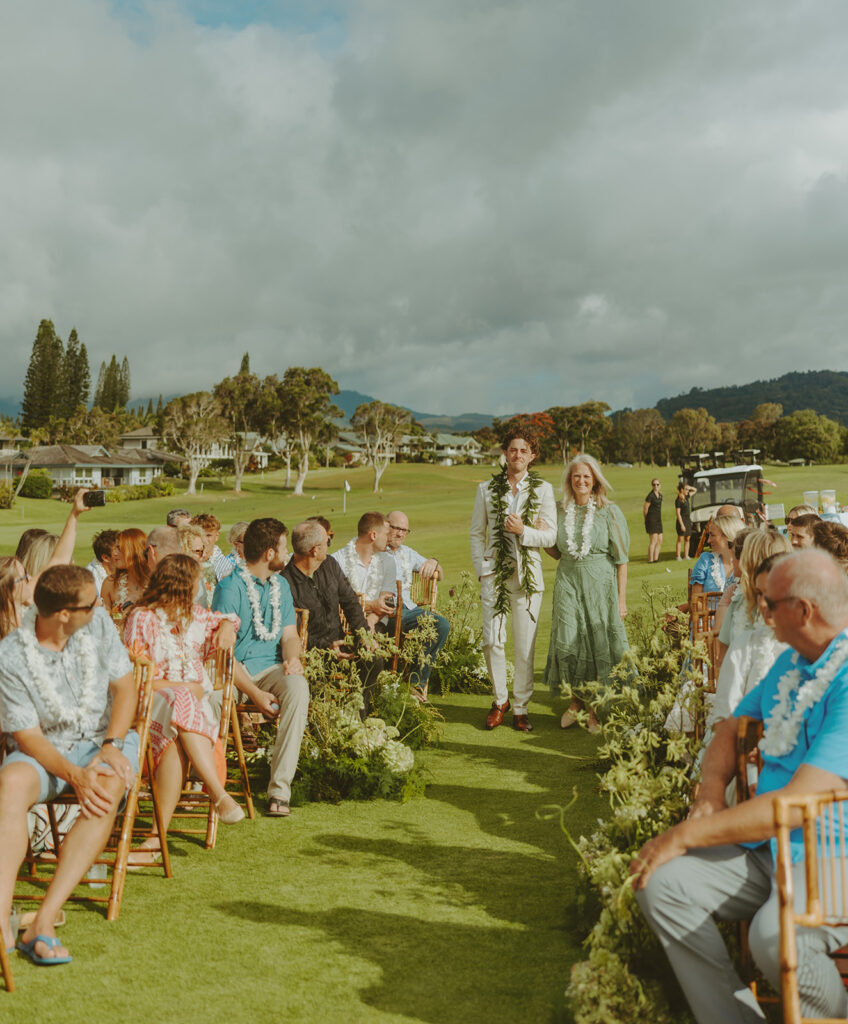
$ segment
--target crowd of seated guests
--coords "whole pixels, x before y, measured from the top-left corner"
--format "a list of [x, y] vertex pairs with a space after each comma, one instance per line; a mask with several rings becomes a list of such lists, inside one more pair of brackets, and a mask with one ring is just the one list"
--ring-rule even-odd
[[[388, 519], [370, 512], [360, 524], [358, 567], [378, 553], [382, 571], [376, 600], [370, 603], [344, 571], [345, 562], [326, 558], [334, 534], [329, 521], [318, 515], [296, 526], [293, 559], [289, 556], [287, 527], [273, 517], [235, 523], [227, 533], [232, 552], [225, 556], [218, 545], [222, 523], [213, 515], [176, 509], [148, 533], [138, 528], [100, 530], [93, 538], [93, 558], [84, 570], [71, 565], [85, 491], [77, 493], [61, 537], [36, 528], [23, 533], [15, 557], [0, 558], [0, 643], [18, 642], [21, 662], [39, 669], [45, 649], [58, 652], [70, 690], [61, 699], [79, 702], [79, 722], [87, 715], [87, 762], [71, 750], [56, 714], [62, 702], [39, 703], [55, 683], [36, 681], [32, 694], [21, 692], [12, 672], [17, 646], [0, 663], [0, 759], [5, 745], [10, 755], [0, 765], [0, 798], [14, 776], [17, 798], [0, 807], [8, 833], [17, 837], [0, 852], [0, 920], [6, 945], [14, 874], [25, 850], [26, 810], [73, 787], [82, 813], [70, 820], [62, 848], [65, 867], [57, 872], [46, 904], [51, 913], [65, 900], [109, 835], [106, 826], [117, 810], [116, 794], [93, 779], [105, 772], [131, 783], [139, 755], [132, 747], [127, 653], [147, 655], [156, 665], [150, 739], [162, 829], [166, 830], [179, 802], [190, 763], [225, 824], [235, 824], [245, 817], [241, 806], [225, 791], [226, 757], [219, 741], [220, 693], [214, 692], [204, 664], [219, 648], [235, 650], [234, 680], [241, 693], [278, 726], [268, 792], [268, 816], [288, 817], [290, 789], [306, 725], [309, 694], [303, 671], [293, 596], [312, 613], [310, 639], [343, 661], [352, 660], [364, 675], [365, 689], [383, 666], [380, 658], [359, 659], [354, 631], [373, 628], [378, 618], [369, 609], [398, 613], [382, 600], [393, 596], [401, 571], [384, 551]], [[36, 964], [60, 964], [71, 960], [53, 931], [53, 919], [40, 913], [19, 948]], [[154, 825], [151, 834], [130, 855], [129, 867], [149, 867], [161, 861], [162, 839]], [[380, 543], [366, 551], [361, 538], [370, 532], [380, 534]], [[59, 750], [50, 745], [53, 735], [62, 736]], [[74, 679], [82, 679], [81, 695], [75, 694]], [[98, 831], [87, 823], [99, 818]]]

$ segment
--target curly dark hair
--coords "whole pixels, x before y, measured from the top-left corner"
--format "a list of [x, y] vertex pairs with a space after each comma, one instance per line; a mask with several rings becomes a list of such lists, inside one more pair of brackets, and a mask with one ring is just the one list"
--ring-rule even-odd
[[136, 607], [161, 608], [170, 620], [191, 618], [194, 597], [197, 591], [201, 571], [199, 562], [192, 556], [184, 554], [172, 554], [166, 556], [158, 563], [151, 576], [143, 595], [136, 604]]
[[510, 444], [513, 440], [520, 439], [526, 442], [535, 458], [539, 458], [540, 448], [538, 437], [535, 431], [527, 426], [516, 425], [509, 428], [503, 437], [501, 443], [502, 452], [506, 452]]

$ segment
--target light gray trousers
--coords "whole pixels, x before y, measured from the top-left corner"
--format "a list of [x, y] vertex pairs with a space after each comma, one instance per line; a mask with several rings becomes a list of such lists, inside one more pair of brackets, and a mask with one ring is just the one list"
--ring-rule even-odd
[[[276, 739], [271, 759], [268, 797], [288, 803], [290, 798], [291, 784], [297, 767], [303, 735], [306, 728], [309, 699], [308, 683], [302, 675], [286, 675], [281, 664], [251, 677], [252, 681], [263, 690], [274, 694], [279, 704]], [[209, 697], [216, 714], [220, 715], [222, 691], [216, 691]]]
[[[507, 586], [512, 623], [514, 663], [513, 694], [513, 714], [527, 714], [528, 705], [534, 690], [534, 656], [539, 614], [541, 608], [543, 593], [536, 593], [528, 600], [525, 592], [522, 588], [516, 570], [510, 578]], [[506, 616], [495, 613], [496, 593], [494, 574], [490, 574], [481, 578], [482, 632], [482, 649], [493, 688], [495, 701], [502, 706], [509, 699], [505, 649], [507, 630]]]
[[[750, 1024], [764, 1017], [749, 988], [741, 982], [714, 921], [750, 920], [749, 943], [756, 964], [773, 987], [780, 991], [778, 898], [770, 847], [766, 844], [754, 850], [735, 845], [696, 849], [661, 866], [651, 877], [646, 888], [637, 893], [637, 901], [665, 950], [698, 1024]], [[828, 955], [848, 941], [848, 927], [796, 928], [802, 1014], [838, 1018], [848, 1016], [848, 998], [837, 968]], [[800, 909], [806, 894], [802, 862], [794, 868], [796, 904]]]

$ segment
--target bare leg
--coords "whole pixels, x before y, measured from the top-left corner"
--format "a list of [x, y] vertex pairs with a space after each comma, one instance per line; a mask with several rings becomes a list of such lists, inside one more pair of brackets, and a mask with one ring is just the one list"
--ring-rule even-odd
[[[23, 942], [31, 941], [37, 934], [55, 938], [54, 924], [60, 910], [78, 883], [107, 843], [119, 804], [125, 793], [124, 781], [120, 777], [100, 775], [99, 784], [109, 792], [112, 803], [108, 812], [102, 816], [87, 818], [80, 816], [62, 844], [56, 871], [33, 921], [22, 935]], [[35, 953], [45, 957], [62, 957], [68, 955], [63, 946], [50, 948], [38, 943]]]
[[10, 917], [16, 878], [21, 864], [26, 854], [28, 838], [27, 823], [27, 813], [31, 806], [37, 802], [40, 789], [40, 781], [37, 771], [30, 765], [18, 762], [10, 764], [0, 773], [0, 833], [3, 837], [0, 860], [0, 929], [4, 946], [8, 948], [14, 945], [16, 937], [11, 933]]
[[225, 796], [225, 791], [218, 778], [213, 753], [213, 746], [208, 737], [192, 732], [180, 731], [180, 742], [198, 774], [212, 798], [216, 803]]

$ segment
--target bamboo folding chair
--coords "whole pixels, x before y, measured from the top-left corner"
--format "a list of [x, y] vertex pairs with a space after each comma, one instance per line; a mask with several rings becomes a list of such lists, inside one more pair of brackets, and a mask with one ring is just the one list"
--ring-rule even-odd
[[[116, 816], [111, 835], [104, 850], [94, 861], [95, 865], [106, 865], [107, 875], [111, 870], [111, 882], [108, 895], [97, 895], [92, 889], [104, 886], [104, 879], [87, 876], [80, 880], [79, 886], [90, 890], [86, 894], [72, 895], [71, 900], [107, 904], [107, 921], [116, 921], [120, 913], [127, 872], [127, 866], [136, 820], [143, 770], [146, 763], [150, 774], [150, 784], [153, 791], [153, 812], [161, 835], [161, 819], [152, 774], [152, 755], [149, 745], [149, 738], [155, 665], [150, 659], [130, 652], [133, 669], [133, 678], [138, 700], [136, 719], [134, 727], [139, 737], [139, 767], [134, 781], [128, 792], [124, 806]], [[40, 902], [55, 868], [55, 860], [48, 860], [30, 851], [26, 857], [27, 873], [19, 876], [18, 880], [39, 888], [39, 892], [16, 895], [17, 900], [27, 902]], [[68, 793], [46, 805], [55, 849], [61, 857], [61, 840], [55, 810], [56, 805], [76, 804], [76, 794]], [[170, 862], [166, 844], [162, 844], [162, 867], [165, 877], [172, 877]]]
[[[774, 800], [774, 817], [777, 839], [777, 877], [780, 923], [781, 999], [785, 1024], [836, 1024], [845, 1018], [809, 1018], [801, 1015], [797, 970], [798, 965], [796, 926], [816, 928], [827, 925], [848, 925], [848, 789], [830, 792], [791, 796], [776, 796]], [[796, 910], [790, 834], [800, 827], [803, 836], [806, 895], [804, 909]]]
[[[180, 802], [172, 818], [179, 822], [186, 821], [185, 826], [169, 828], [169, 833], [193, 836], [204, 836], [205, 849], [214, 849], [216, 843], [218, 826], [218, 815], [214, 803], [207, 792], [193, 788], [190, 771], [181, 795]], [[216, 651], [206, 664], [206, 669], [213, 681], [214, 690], [222, 692], [219, 732], [219, 738], [225, 752], [229, 736], [234, 695], [233, 670], [233, 649], [230, 647]], [[253, 819], [254, 814], [246, 763], [242, 755], [239, 765], [239, 779], [226, 782], [232, 786], [240, 786], [231, 794], [244, 800], [248, 817]]]
[[419, 573], [414, 573], [410, 590], [411, 598], [418, 606], [434, 610], [436, 606], [438, 587], [438, 581], [435, 575], [425, 578], [421, 577]]

